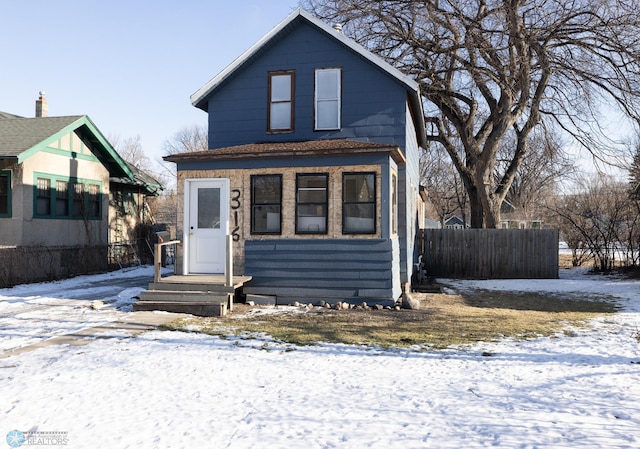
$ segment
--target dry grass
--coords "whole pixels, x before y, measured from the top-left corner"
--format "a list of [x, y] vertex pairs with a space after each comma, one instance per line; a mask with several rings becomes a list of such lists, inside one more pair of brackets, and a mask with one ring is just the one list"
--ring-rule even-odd
[[558, 265], [559, 263], [559, 269], [569, 269], [574, 268], [572, 262], [572, 256], [569, 254], [559, 254]]
[[450, 295], [440, 294], [420, 294], [421, 310], [369, 310], [355, 309], [340, 311], [318, 308], [303, 313], [288, 307], [289, 313], [260, 313], [260, 309], [236, 304], [234, 314], [225, 318], [184, 318], [169, 324], [167, 329], [196, 331], [226, 337], [233, 335], [250, 338], [257, 333], [265, 333], [278, 340], [294, 344], [305, 345], [321, 342], [329, 342], [390, 347], [405, 347], [416, 345], [427, 348], [442, 348], [455, 345], [495, 340], [502, 337], [526, 338], [551, 335], [570, 325], [579, 327], [595, 316], [615, 313], [615, 305], [610, 298], [559, 298], [533, 293], [475, 291], [467, 294]]

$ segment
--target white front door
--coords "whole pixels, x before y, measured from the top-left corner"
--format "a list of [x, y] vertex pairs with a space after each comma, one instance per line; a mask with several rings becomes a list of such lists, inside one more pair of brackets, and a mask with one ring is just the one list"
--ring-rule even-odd
[[185, 221], [184, 225], [187, 254], [185, 258], [186, 265], [185, 274], [213, 274], [224, 273], [226, 257], [226, 235], [228, 231], [229, 203], [229, 181], [225, 179], [206, 179], [202, 180], [185, 180]]

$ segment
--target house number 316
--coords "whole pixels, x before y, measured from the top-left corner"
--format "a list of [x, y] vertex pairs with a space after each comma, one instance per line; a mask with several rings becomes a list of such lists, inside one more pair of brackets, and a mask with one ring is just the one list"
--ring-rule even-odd
[[232, 211], [232, 224], [233, 228], [231, 232], [232, 237], [235, 242], [240, 241], [240, 229], [238, 209], [240, 209], [241, 205], [240, 196], [241, 198], [241, 191], [238, 189], [233, 189], [231, 192], [231, 202], [230, 206]]

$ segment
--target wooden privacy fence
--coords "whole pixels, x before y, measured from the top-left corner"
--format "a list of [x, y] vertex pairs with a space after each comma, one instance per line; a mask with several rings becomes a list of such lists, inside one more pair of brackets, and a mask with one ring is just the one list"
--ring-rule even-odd
[[418, 252], [422, 255], [427, 276], [467, 279], [507, 279], [558, 278], [558, 231], [554, 229], [424, 229], [419, 232]]

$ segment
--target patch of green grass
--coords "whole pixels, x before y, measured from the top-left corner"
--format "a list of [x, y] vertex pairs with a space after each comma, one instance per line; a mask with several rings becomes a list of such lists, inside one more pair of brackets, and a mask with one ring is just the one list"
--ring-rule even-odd
[[[594, 317], [616, 312], [615, 303], [609, 298], [560, 298], [534, 293], [523, 293], [476, 291], [458, 295], [430, 294], [418, 295], [421, 301], [421, 310], [362, 310], [354, 309], [343, 311], [324, 309], [314, 309], [305, 313], [287, 313], [251, 314], [241, 317], [233, 314], [224, 318], [209, 318], [191, 317], [180, 319], [166, 325], [165, 329], [195, 331], [223, 337], [234, 336], [244, 338], [266, 334], [277, 340], [297, 345], [310, 345], [319, 342], [327, 342], [388, 347], [407, 347], [416, 345], [426, 348], [444, 348], [452, 345], [471, 344], [481, 341], [490, 341], [505, 337], [521, 339], [552, 335], [569, 326], [581, 326]], [[247, 311], [249, 306], [235, 306], [236, 310]]]

